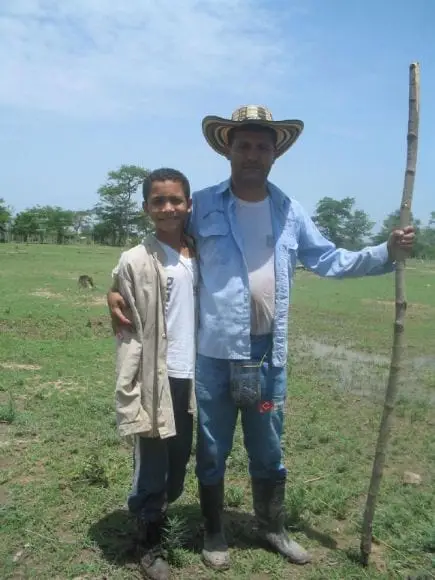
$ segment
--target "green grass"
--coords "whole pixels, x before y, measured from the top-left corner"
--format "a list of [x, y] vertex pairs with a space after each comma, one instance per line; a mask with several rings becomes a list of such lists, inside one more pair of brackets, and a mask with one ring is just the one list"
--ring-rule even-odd
[[[175, 579], [316, 579], [406, 578], [408, 574], [435, 577], [435, 264], [412, 263], [407, 272], [408, 313], [406, 319], [407, 357], [374, 527], [376, 541], [370, 566], [364, 570], [357, 562], [362, 512], [369, 480], [389, 361], [393, 324], [394, 277], [390, 276], [343, 281], [323, 280], [298, 270], [293, 297], [286, 429], [283, 446], [290, 477], [287, 494], [288, 524], [296, 539], [313, 551], [314, 563], [302, 568], [287, 564], [278, 556], [263, 549], [253, 535], [252, 509], [246, 458], [239, 429], [228, 465], [226, 500], [227, 525], [233, 565], [230, 572], [216, 574], [204, 568], [200, 559], [200, 525], [193, 457], [183, 498], [172, 507], [167, 535]], [[38, 246], [6, 244], [0, 247], [2, 294], [0, 309], [0, 578], [124, 580], [139, 577], [133, 545], [134, 525], [124, 507], [131, 480], [131, 451], [116, 435], [113, 400], [114, 382], [114, 346], [104, 297], [119, 250], [110, 248]], [[76, 280], [80, 274], [92, 275], [97, 289], [79, 291]], [[407, 486], [401, 481], [406, 470], [422, 475], [421, 486]]]

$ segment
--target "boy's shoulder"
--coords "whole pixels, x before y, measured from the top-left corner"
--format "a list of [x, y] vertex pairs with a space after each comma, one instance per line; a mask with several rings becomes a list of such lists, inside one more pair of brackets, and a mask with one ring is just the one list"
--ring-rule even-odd
[[120, 259], [120, 265], [123, 266], [129, 265], [133, 265], [137, 263], [143, 264], [152, 254], [155, 246], [154, 239], [150, 237], [146, 237], [142, 242], [131, 248], [122, 252]]

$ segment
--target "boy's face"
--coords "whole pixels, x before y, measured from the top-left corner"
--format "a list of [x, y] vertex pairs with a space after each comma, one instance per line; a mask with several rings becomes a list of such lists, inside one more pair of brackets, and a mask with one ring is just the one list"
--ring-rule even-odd
[[167, 233], [174, 233], [181, 232], [184, 228], [186, 217], [191, 210], [191, 199], [187, 200], [181, 183], [177, 181], [167, 180], [165, 181], [154, 181], [147, 199], [143, 204], [143, 209], [150, 217], [154, 223], [157, 230], [163, 231]]

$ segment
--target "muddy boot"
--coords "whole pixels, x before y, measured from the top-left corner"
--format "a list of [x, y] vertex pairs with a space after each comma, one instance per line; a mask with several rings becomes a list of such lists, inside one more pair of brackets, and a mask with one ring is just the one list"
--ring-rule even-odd
[[230, 568], [230, 561], [227, 542], [225, 538], [222, 519], [224, 499], [224, 483], [223, 480], [216, 485], [206, 486], [199, 484], [199, 490], [201, 509], [205, 524], [204, 542], [202, 556], [204, 563], [211, 568], [218, 570], [224, 570]]
[[285, 529], [285, 509], [284, 505], [285, 489], [285, 479], [276, 481], [261, 479], [252, 479], [252, 486], [254, 510], [258, 524], [260, 537], [264, 540], [276, 551], [291, 562], [302, 565], [311, 562], [311, 555], [298, 544], [294, 541], [290, 539]]
[[170, 571], [168, 563], [167, 563], [162, 545], [162, 530], [163, 520], [156, 522], [145, 522], [138, 518], [138, 523], [140, 542], [140, 568], [144, 578], [148, 580], [169, 580], [170, 576]]

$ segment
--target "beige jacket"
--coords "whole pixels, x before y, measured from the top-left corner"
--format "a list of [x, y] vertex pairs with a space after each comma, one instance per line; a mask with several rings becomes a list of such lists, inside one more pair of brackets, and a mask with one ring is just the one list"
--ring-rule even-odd
[[[164, 251], [153, 235], [149, 235], [143, 243], [128, 250], [121, 255], [114, 285], [122, 295], [127, 305], [126, 315], [133, 323], [133, 329], [123, 329], [121, 338], [117, 337], [116, 362], [116, 387], [115, 391], [116, 415], [119, 434], [123, 436], [138, 434], [142, 436], [167, 438], [176, 434], [173, 408], [166, 363], [167, 345], [165, 312], [166, 292], [166, 277], [163, 265]], [[192, 383], [189, 412], [194, 413], [196, 409], [193, 381]]]

